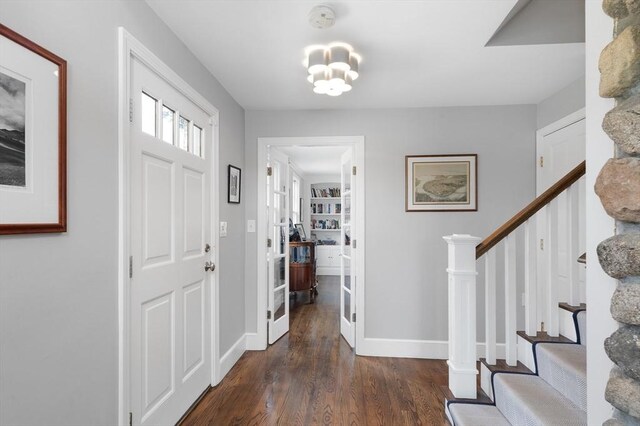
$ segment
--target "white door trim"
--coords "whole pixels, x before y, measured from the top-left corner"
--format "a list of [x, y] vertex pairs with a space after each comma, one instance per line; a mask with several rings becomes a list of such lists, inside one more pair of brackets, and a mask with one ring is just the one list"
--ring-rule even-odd
[[542, 154], [542, 143], [545, 137], [553, 133], [580, 121], [586, 119], [586, 108], [582, 108], [575, 112], [568, 115], [563, 118], [544, 127], [536, 131], [536, 157], [535, 161], [536, 179], [536, 195], [540, 195], [542, 187], [541, 178], [541, 174], [539, 173], [540, 165], [539, 160]]
[[266, 276], [267, 232], [266, 215], [261, 213], [266, 205], [266, 181], [267, 146], [352, 146], [354, 155], [353, 163], [357, 168], [356, 178], [358, 195], [357, 200], [356, 225], [358, 230], [362, 230], [357, 237], [357, 247], [356, 251], [357, 261], [356, 308], [357, 315], [356, 330], [356, 353], [359, 354], [359, 348], [364, 339], [364, 326], [366, 317], [364, 292], [366, 287], [365, 268], [365, 196], [364, 187], [365, 183], [364, 136], [326, 136], [322, 137], [264, 137], [257, 140], [258, 149], [257, 164], [257, 202], [256, 206], [257, 218], [257, 281], [257, 322], [256, 326], [257, 334], [247, 334], [247, 350], [263, 350], [267, 348], [267, 289]]
[[[210, 116], [210, 129], [213, 137], [211, 173], [211, 186], [213, 194], [219, 194], [218, 164], [219, 136], [218, 110], [178, 75], [122, 27], [118, 27], [118, 74], [119, 78], [118, 101], [118, 219], [119, 226], [118, 251], [118, 409], [118, 424], [124, 426], [129, 424], [130, 400], [130, 373], [129, 369], [130, 351], [130, 323], [129, 319], [130, 299], [129, 289], [130, 223], [130, 207], [129, 203], [130, 183], [130, 169], [129, 152], [130, 148], [129, 113], [131, 60], [134, 57], [163, 78], [178, 91]], [[219, 234], [217, 225], [219, 216], [219, 199], [211, 198], [211, 238], [214, 248], [213, 260], [217, 266], [215, 274], [211, 274], [211, 319], [212, 323], [211, 350], [211, 386], [216, 385], [220, 380], [219, 329], [219, 286], [216, 281], [219, 274]]]

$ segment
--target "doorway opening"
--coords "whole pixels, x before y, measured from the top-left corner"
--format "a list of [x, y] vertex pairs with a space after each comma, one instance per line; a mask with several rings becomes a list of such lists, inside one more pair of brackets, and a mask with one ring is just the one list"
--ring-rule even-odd
[[[266, 241], [266, 245], [259, 244], [258, 257], [258, 336], [264, 343], [264, 347], [275, 342], [289, 331], [292, 321], [298, 317], [296, 309], [305, 311], [318, 299], [321, 305], [313, 309], [334, 309], [338, 316], [340, 334], [351, 348], [357, 348], [357, 343], [364, 335], [362, 327], [357, 324], [364, 316], [364, 198], [363, 137], [317, 137], [313, 138], [260, 138], [258, 152], [259, 175], [258, 212], [264, 212], [257, 217], [258, 241]], [[362, 317], [356, 319], [356, 311]]]

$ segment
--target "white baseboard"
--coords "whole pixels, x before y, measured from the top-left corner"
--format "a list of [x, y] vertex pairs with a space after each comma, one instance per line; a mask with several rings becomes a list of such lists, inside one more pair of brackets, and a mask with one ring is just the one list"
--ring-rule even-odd
[[256, 333], [246, 333], [246, 350], [266, 350], [267, 346], [266, 338], [262, 338]]
[[[375, 338], [364, 338], [362, 343], [355, 348], [358, 355], [369, 356], [406, 358], [435, 359], [440, 359], [444, 360], [448, 359], [448, 341], [416, 340], [387, 339]], [[504, 344], [498, 344], [496, 350], [498, 358], [504, 358], [505, 354]], [[485, 352], [485, 344], [481, 342], [477, 344], [477, 351], [479, 357], [483, 357]]]
[[220, 359], [220, 366], [219, 373], [220, 380], [222, 380], [244, 353], [246, 350], [246, 334], [243, 334], [234, 344]]

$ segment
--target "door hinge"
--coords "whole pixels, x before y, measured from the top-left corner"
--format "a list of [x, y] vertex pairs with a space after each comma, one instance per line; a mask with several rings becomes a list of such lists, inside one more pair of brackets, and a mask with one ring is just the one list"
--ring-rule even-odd
[[356, 175], [357, 170], [356, 166], [352, 166], [352, 175]]
[[272, 313], [269, 309], [267, 312], [267, 319], [270, 320], [271, 320], [272, 314]]
[[353, 239], [352, 242], [352, 248], [355, 249], [356, 249], [357, 244], [355, 243], [357, 243], [356, 239]]
[[133, 258], [131, 255], [129, 258], [129, 278], [132, 278], [133, 274]]
[[129, 119], [130, 123], [133, 123], [133, 115], [134, 103], [133, 98], [130, 98], [129, 101]]
[[540, 167], [544, 167], [544, 157], [542, 156], [541, 155], [539, 161]]
[[270, 166], [268, 167], [267, 168], [267, 176], [272, 176], [273, 170], [272, 172], [272, 167]]
[[129, 426], [132, 426], [132, 412], [130, 412], [129, 415]]
[[544, 239], [540, 239], [540, 250], [544, 250]]
[[267, 240], [267, 247], [270, 248], [272, 247], [272, 240], [273, 239], [269, 238]]
[[356, 320], [356, 313], [354, 313], [356, 312], [352, 313], [352, 322], [354, 322], [355, 324]]

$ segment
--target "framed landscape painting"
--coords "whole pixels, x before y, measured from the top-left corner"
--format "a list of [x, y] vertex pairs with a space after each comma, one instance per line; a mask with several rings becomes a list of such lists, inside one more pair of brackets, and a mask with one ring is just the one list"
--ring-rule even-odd
[[66, 232], [66, 61], [6, 27], [0, 24], [0, 115], [0, 234]]
[[453, 155], [413, 155], [405, 157], [406, 193], [406, 211], [477, 211], [477, 154]]

